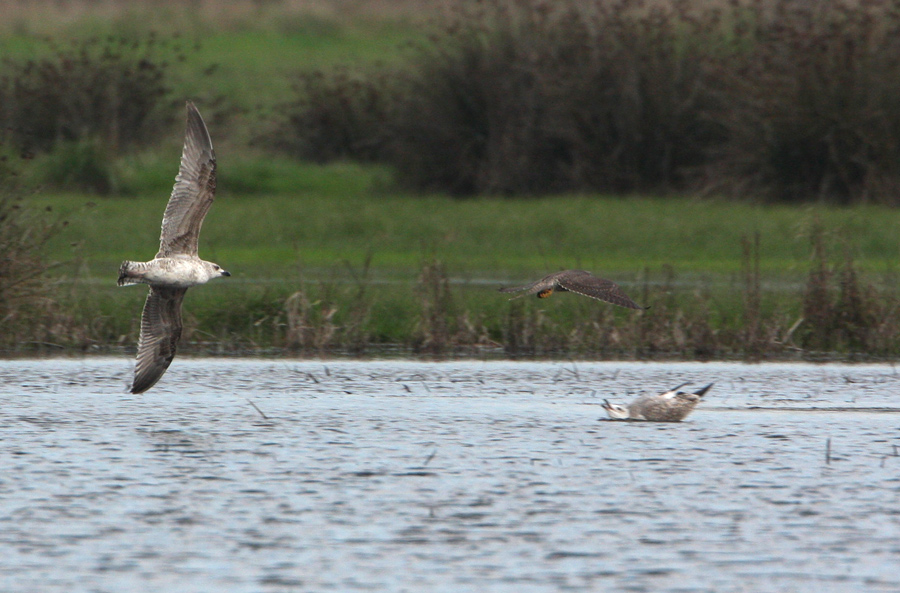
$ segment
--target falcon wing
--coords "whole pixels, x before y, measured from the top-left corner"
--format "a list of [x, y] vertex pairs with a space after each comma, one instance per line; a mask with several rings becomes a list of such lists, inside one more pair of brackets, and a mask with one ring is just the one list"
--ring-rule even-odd
[[645, 309], [634, 302], [612, 281], [597, 277], [582, 271], [572, 271], [559, 278], [558, 283], [560, 287], [572, 292], [620, 306], [633, 309]]
[[144, 392], [155, 384], [166, 371], [174, 357], [182, 329], [181, 307], [187, 288], [151, 287], [143, 309], [134, 380], [131, 391], [136, 394]]
[[515, 287], [504, 287], [499, 289], [500, 292], [509, 293], [526, 291], [522, 294], [512, 297], [510, 300], [538, 293], [542, 291], [556, 287], [558, 283], [558, 279], [569, 271], [563, 271], [550, 274], [535, 282], [523, 286]]
[[216, 164], [215, 155], [207, 128], [193, 103], [187, 102], [187, 123], [185, 139], [179, 172], [163, 217], [159, 252], [156, 257], [166, 257], [180, 254], [197, 255], [199, 234], [202, 223], [213, 201], [216, 187]]

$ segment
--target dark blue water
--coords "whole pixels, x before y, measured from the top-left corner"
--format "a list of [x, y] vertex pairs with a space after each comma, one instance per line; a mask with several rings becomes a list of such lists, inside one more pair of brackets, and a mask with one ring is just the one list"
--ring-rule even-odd
[[[588, 363], [270, 361], [178, 359], [156, 388], [138, 397], [125, 392], [132, 368], [126, 359], [2, 361], [0, 370], [0, 591], [74, 592], [171, 591], [645, 591], [649, 592], [900, 591], [900, 405], [900, 376], [892, 366]], [[624, 404], [644, 391], [660, 391], [684, 381], [717, 384], [683, 424], [609, 422], [599, 405], [604, 397]]]

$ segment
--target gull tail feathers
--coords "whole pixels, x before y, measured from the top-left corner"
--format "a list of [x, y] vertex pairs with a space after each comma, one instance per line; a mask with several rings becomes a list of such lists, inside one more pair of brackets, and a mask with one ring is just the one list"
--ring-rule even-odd
[[121, 265], [119, 269], [119, 273], [117, 283], [118, 286], [123, 286], [137, 284], [141, 283], [140, 280], [132, 275], [132, 266], [136, 263], [134, 262], [125, 260]]

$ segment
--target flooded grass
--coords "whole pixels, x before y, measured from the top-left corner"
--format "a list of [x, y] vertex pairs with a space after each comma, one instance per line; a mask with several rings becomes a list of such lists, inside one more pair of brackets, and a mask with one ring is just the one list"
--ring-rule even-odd
[[[798, 208], [632, 198], [549, 197], [522, 202], [493, 199], [465, 201], [377, 193], [374, 174], [361, 191], [348, 191], [355, 168], [332, 167], [302, 196], [220, 196], [204, 226], [200, 254], [224, 264], [234, 274], [228, 281], [191, 290], [186, 300], [184, 352], [286, 352], [375, 354], [385, 348], [444, 355], [566, 356], [615, 358], [740, 359], [897, 356], [896, 212], [885, 208]], [[44, 254], [47, 262], [69, 261], [53, 271], [52, 314], [28, 318], [40, 340], [10, 340], [3, 344], [6, 353], [40, 350], [39, 342], [66, 349], [106, 351], [135, 343], [144, 290], [115, 288], [114, 273], [123, 259], [153, 257], [164, 199], [154, 196], [87, 201], [83, 196], [31, 197], [34, 206], [48, 207], [69, 224], [50, 239]], [[495, 290], [563, 268], [582, 268], [611, 279], [650, 311], [635, 313], [569, 294], [510, 302]]]

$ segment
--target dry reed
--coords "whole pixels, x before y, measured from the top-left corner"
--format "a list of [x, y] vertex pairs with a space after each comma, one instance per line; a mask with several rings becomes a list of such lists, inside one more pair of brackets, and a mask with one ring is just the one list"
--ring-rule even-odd
[[[475, 309], [450, 282], [444, 263], [434, 259], [423, 262], [420, 274], [412, 289], [415, 298], [388, 342], [376, 328], [382, 292], [372, 292], [365, 265], [355, 284], [347, 286], [302, 284], [289, 295], [264, 294], [201, 314], [192, 308], [185, 320], [184, 351], [228, 353], [377, 354], [385, 349], [427, 356], [458, 356], [559, 357], [603, 359], [652, 359], [825, 360], [837, 357], [856, 359], [893, 359], [900, 356], [900, 313], [892, 287], [879, 287], [857, 269], [848, 251], [834, 261], [829, 257], [824, 230], [815, 225], [810, 240], [810, 266], [805, 286], [795, 296], [781, 295], [774, 307], [767, 300], [775, 298], [763, 289], [759, 267], [760, 237], [742, 238], [743, 273], [736, 292], [716, 293], [714, 298], [701, 286], [684, 288], [672, 266], [645, 272], [641, 300], [653, 306], [647, 311], [629, 311], [564, 295], [547, 304], [536, 299], [508, 301], [499, 296], [491, 307]], [[17, 299], [4, 292], [3, 348], [27, 351], [42, 341], [70, 348], [116, 348], [135, 339], [136, 325], [123, 332], [113, 316], [96, 312], [103, 299], [87, 298], [61, 306], [51, 286], [44, 297]], [[40, 280], [32, 287], [43, 291], [49, 287]]]

